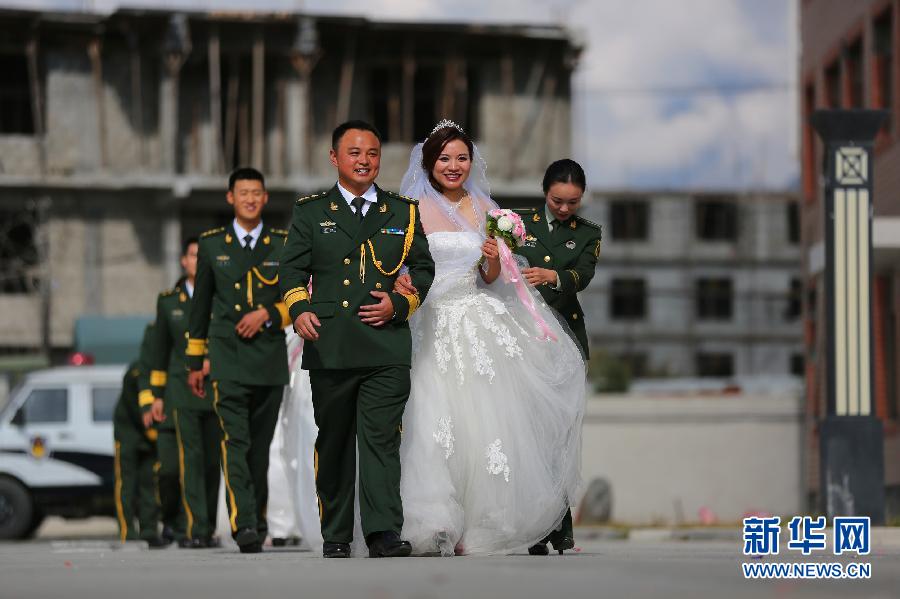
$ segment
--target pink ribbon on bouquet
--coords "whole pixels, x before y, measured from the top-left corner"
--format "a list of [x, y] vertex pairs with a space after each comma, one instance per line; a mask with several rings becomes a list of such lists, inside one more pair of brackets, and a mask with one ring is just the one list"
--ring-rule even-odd
[[541, 332], [540, 339], [550, 339], [557, 341], [557, 337], [553, 334], [546, 322], [537, 311], [533, 299], [521, 277], [514, 276], [517, 271], [517, 266], [510, 249], [502, 239], [498, 239], [497, 245], [501, 263], [501, 272], [504, 282], [512, 283], [520, 300], [535, 322]]

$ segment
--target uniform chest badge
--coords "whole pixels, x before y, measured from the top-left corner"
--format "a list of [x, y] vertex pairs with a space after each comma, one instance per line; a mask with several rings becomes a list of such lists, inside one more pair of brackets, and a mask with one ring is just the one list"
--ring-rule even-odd
[[226, 255], [217, 255], [216, 258], [217, 264], [220, 266], [226, 266], [230, 264], [230, 256]]
[[400, 228], [385, 228], [381, 229], [381, 234], [394, 235], [405, 235], [406, 231]]
[[179, 319], [184, 315], [184, 311], [180, 309], [174, 309], [171, 311], [171, 315], [173, 319]]
[[337, 230], [335, 229], [336, 223], [329, 220], [319, 223], [321, 229], [321, 233], [333, 233]]
[[568, 249], [573, 250], [576, 246], [576, 242], [573, 240], [568, 240], [565, 245]]
[[537, 239], [535, 236], [528, 234], [525, 238], [524, 247], [536, 247], [536, 243]]

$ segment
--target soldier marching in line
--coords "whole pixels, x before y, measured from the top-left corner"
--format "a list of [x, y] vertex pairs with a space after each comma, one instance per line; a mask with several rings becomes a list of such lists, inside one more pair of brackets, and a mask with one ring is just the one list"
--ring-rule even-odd
[[[123, 378], [122, 389], [113, 414], [114, 448], [114, 473], [115, 477], [114, 500], [121, 541], [141, 539], [147, 541], [151, 548], [167, 547], [170, 541], [159, 536], [158, 529], [159, 507], [157, 500], [157, 485], [155, 472], [157, 429], [144, 426], [138, 399], [141, 380], [149, 377], [148, 358], [153, 326], [148, 324], [143, 335], [139, 358], [129, 365]], [[139, 524], [135, 527], [135, 516]]]
[[203, 364], [208, 350], [211, 367], [213, 405], [223, 431], [223, 439], [220, 444], [231, 532], [242, 553], [259, 553], [268, 531], [265, 514], [268, 497], [267, 475], [269, 451], [288, 374], [284, 329], [291, 321], [278, 289], [278, 272], [286, 231], [263, 226], [262, 211], [268, 200], [263, 175], [253, 168], [239, 168], [230, 175], [226, 200], [233, 206], [235, 218], [228, 226], [207, 231], [200, 237], [196, 281], [189, 318], [189, 336], [186, 349], [189, 388], [198, 399], [207, 397]]
[[[153, 412], [155, 419], [162, 421], [172, 418], [176, 437], [182, 506], [185, 514], [185, 537], [178, 542], [180, 546], [186, 548], [218, 547], [219, 541], [214, 536], [220, 478], [220, 464], [219, 451], [222, 433], [212, 405], [212, 383], [207, 376], [204, 383], [205, 398], [195, 397], [188, 388], [185, 356], [188, 334], [188, 320], [194, 292], [197, 264], [198, 238], [190, 238], [184, 244], [180, 262], [185, 275], [174, 288], [160, 294], [157, 303], [156, 323], [150, 355], [150, 382], [154, 397]], [[203, 366], [204, 375], [209, 373], [208, 359]]]

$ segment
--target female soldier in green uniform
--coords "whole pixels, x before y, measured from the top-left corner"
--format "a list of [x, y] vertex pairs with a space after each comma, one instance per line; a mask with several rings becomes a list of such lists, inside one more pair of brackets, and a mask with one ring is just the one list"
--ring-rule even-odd
[[[529, 266], [522, 271], [529, 284], [536, 286], [544, 300], [564, 318], [573, 332], [586, 358], [589, 354], [588, 341], [581, 307], [576, 294], [586, 288], [594, 275], [601, 242], [601, 227], [576, 215], [586, 187], [585, 174], [580, 165], [573, 160], [563, 159], [552, 163], [547, 169], [543, 181], [545, 204], [542, 208], [515, 210], [522, 217], [526, 228], [526, 242], [515, 251], [528, 260]], [[571, 512], [567, 512], [560, 529], [551, 534], [548, 538], [530, 548], [529, 552], [535, 555], [547, 555], [547, 541], [560, 553], [574, 547]]]

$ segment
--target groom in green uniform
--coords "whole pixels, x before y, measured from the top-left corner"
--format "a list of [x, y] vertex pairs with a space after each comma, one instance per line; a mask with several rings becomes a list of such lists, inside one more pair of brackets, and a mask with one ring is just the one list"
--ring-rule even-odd
[[[412, 546], [399, 538], [403, 523], [399, 453], [402, 417], [410, 389], [411, 343], [408, 319], [424, 299], [434, 277], [434, 264], [420, 222], [417, 201], [381, 190], [374, 183], [379, 171], [382, 139], [374, 127], [362, 121], [349, 121], [333, 131], [331, 161], [338, 171], [338, 183], [329, 191], [297, 200], [281, 263], [280, 283], [295, 329], [304, 339], [303, 368], [309, 370], [315, 418], [319, 431], [315, 448], [316, 481], [325, 557], [349, 557], [353, 533], [357, 446], [359, 455], [359, 499], [362, 525], [370, 557], [397, 557], [410, 555]], [[407, 267], [417, 294], [393, 293], [394, 281], [403, 265]]]
[[[173, 289], [161, 293], [157, 301], [157, 313], [150, 359], [150, 382], [154, 397], [153, 414], [157, 421], [172, 420], [175, 429], [180, 477], [181, 501], [186, 517], [185, 538], [178, 543], [185, 548], [215, 547], [219, 544], [213, 535], [215, 530], [220, 477], [219, 449], [221, 440], [221, 428], [212, 406], [213, 389], [208, 377], [204, 384], [205, 398], [194, 397], [188, 388], [185, 358], [189, 314], [196, 281], [198, 246], [198, 238], [190, 238], [184, 244], [180, 263], [185, 275]], [[203, 371], [208, 372], [209, 362], [205, 360]]]
[[[526, 239], [524, 245], [516, 249], [516, 253], [527, 259], [530, 266], [522, 271], [529, 284], [536, 286], [545, 302], [562, 316], [574, 334], [586, 358], [590, 355], [583, 311], [578, 300], [577, 293], [585, 289], [593, 278], [601, 242], [601, 226], [576, 215], [585, 189], [584, 171], [572, 160], [564, 159], [551, 164], [544, 179], [545, 206], [537, 209], [515, 209], [522, 218], [526, 228]], [[528, 549], [532, 555], [547, 555], [547, 541], [562, 554], [564, 550], [574, 548], [574, 535], [571, 511], [567, 510], [559, 529], [553, 532], [543, 541]]]
[[278, 272], [286, 231], [262, 226], [262, 210], [268, 200], [263, 175], [253, 168], [238, 168], [229, 177], [227, 200], [234, 209], [235, 218], [228, 226], [208, 231], [200, 236], [196, 282], [190, 311], [186, 361], [189, 370], [188, 385], [198, 398], [206, 397], [203, 364], [208, 348], [213, 384], [213, 403], [223, 431], [221, 455], [232, 534], [242, 553], [259, 553], [267, 533], [266, 510], [268, 499], [267, 473], [269, 461], [269, 448], [275, 429], [284, 387], [288, 382], [287, 354], [283, 328], [289, 324], [288, 313], [278, 291]]

